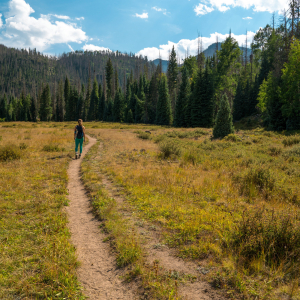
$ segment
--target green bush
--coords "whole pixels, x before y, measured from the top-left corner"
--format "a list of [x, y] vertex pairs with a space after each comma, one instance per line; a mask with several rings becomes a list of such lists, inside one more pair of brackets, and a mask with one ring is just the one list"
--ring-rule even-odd
[[192, 163], [190, 164], [196, 165], [198, 163], [199, 159], [199, 154], [194, 150], [190, 150], [186, 151], [183, 155], [183, 161], [187, 163]]
[[5, 118], [0, 118], [0, 122], [5, 122]]
[[138, 135], [138, 138], [142, 139], [146, 139], [144, 140], [149, 139], [151, 138], [151, 135], [148, 133], [144, 132], [140, 132]]
[[[284, 262], [284, 266], [293, 266], [292, 262], [299, 261], [300, 249], [300, 232], [299, 215], [294, 214], [289, 211], [283, 211], [279, 212], [260, 209], [244, 212], [242, 220], [238, 224], [233, 232], [232, 231], [231, 243], [236, 252], [239, 253], [243, 257], [246, 264], [251, 262], [251, 260], [261, 258], [270, 266], [274, 265], [278, 266]], [[297, 268], [297, 263], [293, 268]]]
[[226, 141], [230, 141], [235, 142], [241, 141], [241, 138], [234, 134], [230, 134], [224, 138]]
[[18, 159], [22, 158], [21, 157], [21, 153], [20, 148], [14, 145], [8, 145], [0, 148], [0, 161], [10, 161]]
[[300, 142], [300, 137], [295, 135], [294, 136], [290, 136], [284, 139], [282, 143], [287, 147], [287, 146], [291, 146], [297, 144], [299, 144]]
[[161, 153], [160, 152], [161, 157], [165, 159], [168, 158], [173, 157], [180, 156], [181, 152], [181, 150], [179, 146], [174, 143], [170, 141], [166, 141], [159, 144], [159, 148]]
[[2, 141], [2, 136], [0, 136], [0, 141]]
[[54, 144], [47, 144], [49, 145], [45, 145], [42, 150], [48, 152], [55, 152], [64, 151], [64, 148], [60, 148], [58, 145]]

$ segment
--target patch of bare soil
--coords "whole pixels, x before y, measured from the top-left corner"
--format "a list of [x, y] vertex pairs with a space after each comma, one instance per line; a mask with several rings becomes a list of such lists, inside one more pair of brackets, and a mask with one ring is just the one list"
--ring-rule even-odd
[[81, 264], [78, 270], [78, 278], [82, 285], [86, 296], [93, 300], [114, 300], [118, 299], [127, 300], [131, 300], [138, 299], [130, 287], [119, 278], [123, 275], [121, 270], [117, 269], [114, 256], [110, 253], [111, 251], [108, 244], [103, 242], [105, 235], [101, 232], [99, 227], [100, 223], [93, 215], [89, 199], [80, 177], [80, 168], [81, 160], [89, 150], [96, 142], [96, 139], [89, 136], [89, 144], [84, 147], [83, 153], [80, 159], [74, 160], [70, 163], [68, 171], [69, 180], [68, 187], [70, 203], [66, 210], [69, 218], [69, 227], [71, 234], [71, 240], [76, 249], [78, 259]]
[[[226, 298], [219, 293], [219, 292], [212, 288], [210, 284], [201, 279], [209, 272], [209, 269], [200, 266], [193, 262], [188, 262], [175, 256], [175, 251], [162, 243], [161, 229], [146, 222], [138, 219], [135, 215], [131, 213], [125, 198], [121, 193], [121, 189], [115, 186], [111, 180], [102, 173], [102, 183], [109, 196], [117, 200], [119, 210], [128, 221], [131, 222], [132, 226], [140, 235], [147, 254], [147, 263], [153, 265], [154, 261], [159, 261], [159, 265], [167, 271], [171, 272], [180, 276], [187, 275], [191, 275], [197, 280], [179, 286], [179, 294], [187, 300], [222, 300]], [[103, 146], [101, 143], [98, 150], [100, 152]]]

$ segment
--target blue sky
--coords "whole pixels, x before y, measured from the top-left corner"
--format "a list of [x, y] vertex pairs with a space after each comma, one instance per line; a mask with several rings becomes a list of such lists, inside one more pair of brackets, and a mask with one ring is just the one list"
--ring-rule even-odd
[[224, 40], [230, 29], [240, 45], [245, 42], [247, 30], [248, 41], [252, 39], [256, 31], [270, 22], [274, 10], [278, 20], [280, 11], [286, 7], [286, 0], [185, 0], [178, 1], [170, 0], [153, 0], [147, 1], [125, 0], [121, 1], [113, 0], [47, 0], [0, 0], [0, 43], [11, 47], [22, 48], [36, 48], [42, 52], [53, 55], [74, 50], [97, 50], [108, 49], [147, 55], [149, 59], [156, 59], [160, 53], [163, 59], [167, 59], [170, 48], [174, 45], [180, 58], [184, 58], [186, 53], [195, 54], [197, 47], [197, 37], [198, 31], [203, 37], [203, 44], [204, 48], [215, 42], [218, 35], [219, 41]]

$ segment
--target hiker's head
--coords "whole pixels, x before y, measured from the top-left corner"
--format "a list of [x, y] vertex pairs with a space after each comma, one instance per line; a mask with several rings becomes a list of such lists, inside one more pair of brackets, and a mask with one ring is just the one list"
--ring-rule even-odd
[[80, 127], [81, 125], [82, 127], [83, 123], [82, 119], [78, 119], [78, 123]]

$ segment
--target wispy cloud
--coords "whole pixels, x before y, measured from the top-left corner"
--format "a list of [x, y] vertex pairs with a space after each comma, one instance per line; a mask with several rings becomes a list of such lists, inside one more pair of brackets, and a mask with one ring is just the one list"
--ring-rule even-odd
[[3, 25], [2, 14], [0, 12], [0, 29]]
[[251, 17], [247, 17], [243, 18], [243, 20], [251, 20], [253, 18]]
[[78, 21], [86, 19], [83, 17], [77, 17], [79, 18], [75, 18], [75, 20], [79, 20]]
[[56, 18], [65, 20], [69, 20], [71, 18], [68, 16], [66, 16], [53, 14], [52, 16], [54, 16]]
[[194, 11], [195, 11], [197, 16], [200, 15], [204, 15], [213, 11], [214, 11], [214, 8], [213, 7], [209, 7], [205, 5], [200, 3], [200, 4], [195, 7]]
[[143, 19], [148, 19], [148, 13], [144, 13], [140, 14], [136, 13], [135, 16], [136, 17]]
[[72, 49], [71, 45], [67, 44], [67, 45], [71, 51], [71, 52], [75, 52], [73, 48]]
[[167, 10], [162, 8], [156, 7], [157, 6], [153, 7], [152, 8], [152, 9], [158, 12], [162, 12], [165, 16], [166, 15], [170, 12], [167, 12]]
[[200, 2], [204, 2], [207, 6], [201, 3], [194, 9], [197, 15], [203, 15], [213, 11], [213, 10], [217, 10], [223, 12], [235, 7], [241, 7], [245, 9], [253, 9], [253, 11], [260, 12], [266, 11], [271, 13], [275, 11], [281, 13], [283, 10], [288, 8], [288, 1], [284, 0], [245, 0], [206, 0]]

